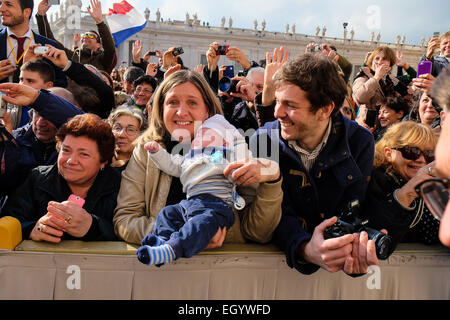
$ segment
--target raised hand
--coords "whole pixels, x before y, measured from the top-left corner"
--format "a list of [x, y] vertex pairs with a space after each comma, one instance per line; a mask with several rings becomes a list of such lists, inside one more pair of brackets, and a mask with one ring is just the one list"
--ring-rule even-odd
[[275, 48], [273, 52], [273, 58], [268, 51], [266, 54], [266, 66], [264, 80], [264, 86], [262, 98], [262, 103], [264, 106], [271, 105], [275, 98], [275, 91], [273, 83], [273, 77], [276, 72], [281, 69], [284, 64], [287, 63], [289, 56], [289, 50], [285, 50], [283, 46], [279, 48], [281, 49]]
[[132, 52], [133, 62], [137, 63], [141, 63], [140, 62], [142, 51], [142, 41], [140, 40], [136, 40], [138, 41], [133, 42], [132, 48]]
[[48, 0], [43, 0], [39, 3], [37, 11], [38, 15], [43, 16], [45, 16], [47, 12], [51, 6], [51, 4], [48, 4]]
[[90, 0], [90, 6], [86, 8], [93, 19], [94, 19], [97, 24], [101, 23], [103, 20], [102, 8], [101, 1], [97, 0]]

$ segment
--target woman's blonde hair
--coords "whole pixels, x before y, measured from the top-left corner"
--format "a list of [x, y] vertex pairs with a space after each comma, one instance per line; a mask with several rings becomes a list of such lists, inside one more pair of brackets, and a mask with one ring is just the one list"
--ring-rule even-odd
[[386, 159], [384, 151], [385, 147], [392, 148], [401, 148], [407, 146], [419, 147], [420, 146], [429, 146], [435, 149], [438, 139], [429, 126], [411, 121], [405, 121], [393, 125], [388, 129], [381, 140], [375, 145], [374, 167], [378, 167], [382, 166], [386, 167], [390, 167], [390, 163]]
[[397, 60], [395, 52], [390, 48], [386, 46], [382, 46], [376, 48], [369, 57], [367, 62], [368, 68], [372, 68], [373, 59], [380, 53], [383, 53], [386, 59], [390, 60], [390, 67], [391, 67], [395, 64]]
[[153, 97], [151, 119], [149, 127], [136, 142], [138, 144], [143, 144], [150, 141], [155, 141], [163, 145], [164, 145], [164, 138], [170, 135], [164, 123], [163, 115], [164, 107], [164, 103], [166, 96], [170, 90], [177, 86], [188, 82], [193, 84], [198, 89], [201, 94], [208, 111], [210, 117], [216, 114], [223, 114], [220, 102], [203, 76], [199, 73], [188, 70], [181, 70], [172, 74], [159, 85]]

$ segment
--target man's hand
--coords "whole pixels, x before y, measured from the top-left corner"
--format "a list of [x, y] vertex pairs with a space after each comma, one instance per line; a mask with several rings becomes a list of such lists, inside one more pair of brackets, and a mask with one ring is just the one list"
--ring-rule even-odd
[[317, 265], [330, 272], [337, 272], [343, 269], [346, 261], [350, 256], [353, 248], [352, 243], [354, 239], [354, 235], [350, 234], [338, 238], [334, 238], [325, 240], [323, 234], [326, 228], [333, 225], [337, 222], [337, 216], [324, 221], [316, 227], [310, 241], [304, 246], [300, 248], [304, 249], [299, 254], [306, 261]]
[[275, 89], [273, 83], [273, 77], [276, 72], [281, 69], [284, 64], [287, 63], [289, 56], [289, 51], [283, 47], [279, 48], [281, 49], [276, 48], [274, 49], [272, 59], [269, 52], [266, 53], [266, 66], [264, 80], [264, 86], [262, 98], [262, 104], [265, 106], [271, 105], [275, 98]]
[[431, 59], [433, 57], [435, 50], [439, 48], [440, 44], [439, 38], [437, 37], [433, 38], [428, 42], [427, 48], [427, 52], [426, 55], [427, 59]]
[[236, 93], [231, 93], [231, 96], [242, 99], [243, 101], [254, 102], [255, 99], [257, 95], [256, 91], [252, 85], [245, 77], [235, 77], [231, 80], [237, 80], [239, 81], [237, 85], [236, 86]]
[[6, 59], [1, 61], [0, 62], [0, 80], [3, 80], [14, 74], [16, 67], [13, 66], [10, 60]]
[[90, 0], [90, 5], [87, 9], [92, 18], [95, 20], [96, 24], [100, 24], [103, 20], [102, 7], [101, 2], [98, 0]]
[[43, 0], [39, 3], [37, 11], [38, 15], [43, 16], [45, 16], [47, 12], [51, 6], [51, 4], [48, 4], [48, 0]]
[[375, 242], [373, 240], [369, 240], [367, 232], [361, 232], [361, 234], [357, 233], [353, 234], [352, 251], [351, 256], [347, 257], [344, 266], [343, 271], [348, 274], [363, 274], [367, 273], [369, 266], [374, 265], [378, 265], [379, 262], [377, 257], [376, 250]]
[[50, 45], [45, 45], [50, 49], [42, 56], [49, 60], [58, 67], [62, 69], [64, 69], [67, 65], [69, 61], [67, 56], [64, 50], [60, 50]]
[[12, 83], [4, 83], [0, 85], [0, 91], [4, 92], [5, 94], [2, 99], [9, 103], [19, 106], [28, 106], [32, 104], [36, 100], [39, 95], [39, 91], [35, 89], [25, 85]]

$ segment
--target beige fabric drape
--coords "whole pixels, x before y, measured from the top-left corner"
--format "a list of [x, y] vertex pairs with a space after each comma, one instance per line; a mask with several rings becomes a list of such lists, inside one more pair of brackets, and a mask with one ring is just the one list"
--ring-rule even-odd
[[[221, 249], [208, 251], [189, 259], [180, 259], [171, 264], [159, 268], [146, 266], [138, 261], [135, 254], [136, 247], [121, 243], [98, 243], [64, 242], [60, 245], [40, 244], [26, 240], [14, 251], [0, 251], [0, 299], [145, 299], [193, 300], [198, 299], [241, 300], [245, 299], [270, 300], [331, 299], [369, 299], [450, 299], [450, 249], [442, 247], [428, 247], [417, 245], [403, 245], [386, 261], [380, 263], [379, 282], [381, 289], [376, 289], [375, 272], [355, 279], [341, 272], [333, 274], [320, 270], [312, 275], [303, 275], [287, 266], [284, 255], [271, 245], [226, 245]], [[80, 271], [80, 289], [68, 289], [67, 282], [74, 273], [67, 273], [69, 266], [78, 266]]]

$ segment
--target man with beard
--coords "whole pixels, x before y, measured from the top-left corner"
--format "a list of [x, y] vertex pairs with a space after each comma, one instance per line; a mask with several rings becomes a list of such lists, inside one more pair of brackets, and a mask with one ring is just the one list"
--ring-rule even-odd
[[[23, 63], [23, 59], [28, 49], [35, 44], [39, 44], [43, 45], [47, 44], [56, 45], [56, 43], [47, 38], [40, 36], [32, 31], [29, 24], [34, 5], [32, 0], [8, 0], [4, 1], [0, 1], [0, 9], [1, 23], [7, 27], [0, 31], [0, 83], [9, 82], [19, 82], [20, 67]], [[59, 69], [55, 68], [56, 76], [55, 85], [64, 87], [67, 83], [66, 78]]]
[[[58, 42], [57, 48], [64, 49], [68, 57], [73, 61], [83, 64], [90, 64], [101, 70], [103, 70], [110, 73], [115, 65], [116, 56], [114, 40], [108, 26], [107, 26], [103, 20], [102, 8], [100, 0], [91, 0], [88, 9], [88, 11], [98, 27], [98, 33], [93, 30], [86, 32], [81, 35], [81, 47], [77, 48], [73, 51], [65, 47], [62, 43]], [[48, 23], [46, 13], [51, 6], [48, 2], [48, 0], [42, 0], [39, 4], [36, 16], [38, 25], [39, 33], [47, 37], [56, 41]]]

